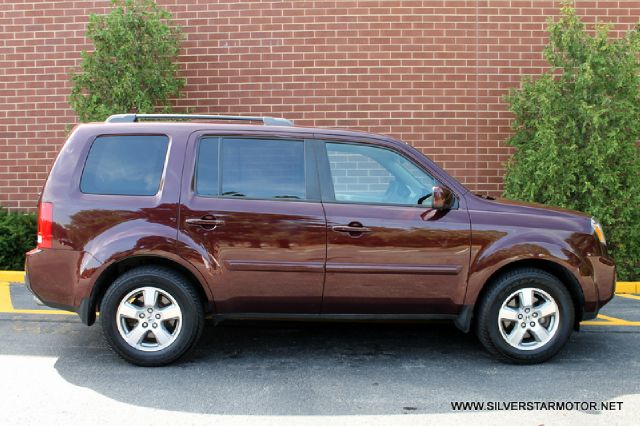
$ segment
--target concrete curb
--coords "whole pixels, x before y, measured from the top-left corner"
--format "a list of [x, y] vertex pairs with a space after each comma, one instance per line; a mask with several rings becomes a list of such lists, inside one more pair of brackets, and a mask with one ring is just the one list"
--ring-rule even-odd
[[[640, 294], [640, 281], [638, 282], [616, 282], [616, 294]], [[0, 282], [24, 282], [25, 271], [0, 271]]]

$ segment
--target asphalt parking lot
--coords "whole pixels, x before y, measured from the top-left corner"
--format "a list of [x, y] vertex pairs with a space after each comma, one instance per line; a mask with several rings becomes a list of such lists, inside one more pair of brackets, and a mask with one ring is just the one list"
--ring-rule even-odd
[[[562, 423], [605, 424], [634, 424], [640, 413], [640, 297], [632, 295], [617, 296], [602, 312], [602, 318], [585, 324], [559, 356], [544, 365], [516, 366], [500, 364], [487, 355], [473, 336], [463, 334], [447, 323], [422, 324], [235, 322], [208, 326], [194, 356], [189, 361], [165, 368], [138, 368], [123, 362], [106, 346], [99, 326], [86, 327], [74, 316], [35, 305], [22, 284], [0, 283], [0, 375], [3, 384], [0, 396], [0, 424], [101, 423], [178, 424], [281, 424], [285, 423], [330, 424], [451, 424], [470, 421], [476, 424], [497, 424], [515, 421], [522, 424]], [[615, 402], [616, 411], [452, 411], [452, 401], [578, 401]]]

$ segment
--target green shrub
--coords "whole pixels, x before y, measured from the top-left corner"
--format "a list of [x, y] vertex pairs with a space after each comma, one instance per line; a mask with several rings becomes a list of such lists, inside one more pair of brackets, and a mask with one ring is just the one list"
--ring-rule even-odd
[[0, 206], [0, 270], [22, 270], [24, 267], [25, 253], [36, 246], [37, 232], [37, 224], [36, 215], [31, 213], [24, 213], [10, 212]]
[[549, 43], [543, 54], [552, 67], [537, 80], [525, 79], [520, 89], [514, 90], [506, 97], [515, 116], [513, 124], [514, 135], [507, 142], [518, 149], [508, 165], [505, 180], [505, 196], [526, 201], [534, 201], [587, 212], [603, 223], [610, 251], [617, 262], [619, 279], [636, 279], [640, 277], [640, 155], [637, 143], [640, 136], [640, 27], [636, 27], [621, 39], [610, 40], [607, 25], [597, 25], [590, 34], [573, 9], [565, 2], [560, 20], [548, 23]]
[[166, 112], [170, 111], [169, 98], [178, 96], [185, 83], [184, 79], [178, 77], [176, 61], [179, 52], [180, 32], [177, 28], [170, 28], [166, 22], [172, 17], [168, 12], [160, 8], [151, 0], [112, 0], [115, 7], [108, 15], [90, 15], [86, 36], [93, 42], [95, 48], [93, 52], [82, 52], [81, 72], [71, 76], [73, 85], [69, 102], [82, 121], [102, 121], [111, 114], [132, 112], [151, 113], [158, 107]]

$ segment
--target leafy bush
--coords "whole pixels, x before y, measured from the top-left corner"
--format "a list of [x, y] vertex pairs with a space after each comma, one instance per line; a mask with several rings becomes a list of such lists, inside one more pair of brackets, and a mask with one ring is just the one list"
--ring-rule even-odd
[[171, 14], [160, 8], [151, 0], [112, 0], [115, 7], [108, 15], [91, 14], [86, 35], [93, 43], [96, 49], [92, 52], [82, 52], [81, 72], [72, 76], [73, 87], [70, 97], [70, 104], [82, 121], [102, 121], [111, 114], [133, 112], [146, 113], [153, 112], [156, 106], [160, 107], [166, 112], [171, 110], [168, 102], [169, 98], [177, 96], [186, 82], [177, 76], [178, 67], [175, 62], [179, 51], [180, 33], [178, 29], [169, 27], [165, 22], [171, 18]]
[[543, 53], [551, 68], [537, 80], [525, 79], [520, 89], [514, 90], [506, 97], [515, 116], [513, 127], [515, 133], [507, 142], [518, 149], [508, 165], [505, 180], [505, 196], [526, 201], [535, 201], [587, 212], [601, 221], [607, 235], [609, 249], [618, 264], [618, 274], [620, 279], [636, 279], [640, 277], [640, 155], [637, 143], [640, 135], [640, 26], [629, 32], [623, 39], [609, 40], [608, 25], [596, 25], [593, 33], [589, 33], [573, 9], [565, 2], [560, 20], [548, 23], [549, 43]]
[[36, 246], [36, 240], [37, 226], [36, 215], [31, 213], [20, 213], [10, 212], [0, 206], [0, 270], [22, 270], [24, 267], [25, 253]]

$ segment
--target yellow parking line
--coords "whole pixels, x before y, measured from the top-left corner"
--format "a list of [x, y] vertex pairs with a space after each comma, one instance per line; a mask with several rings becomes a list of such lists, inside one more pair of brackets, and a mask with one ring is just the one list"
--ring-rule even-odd
[[640, 300], [640, 296], [636, 295], [628, 294], [617, 294], [617, 296], [629, 299], [638, 300]]
[[607, 326], [625, 326], [640, 327], [640, 321], [629, 321], [622, 319], [608, 316], [600, 314], [597, 318], [605, 321], [585, 321], [580, 324], [584, 325]]
[[0, 282], [0, 312], [5, 312], [14, 310], [12, 305], [10, 294], [9, 283], [5, 282]]
[[611, 322], [618, 322], [622, 321], [624, 322], [625, 320], [608, 316], [601, 314], [600, 315], [599, 313], [598, 318]]
[[8, 282], [0, 282], [0, 313], [16, 314], [39, 315], [76, 315], [76, 313], [58, 310], [38, 309], [15, 309], [12, 304], [10, 290], [10, 286]]

